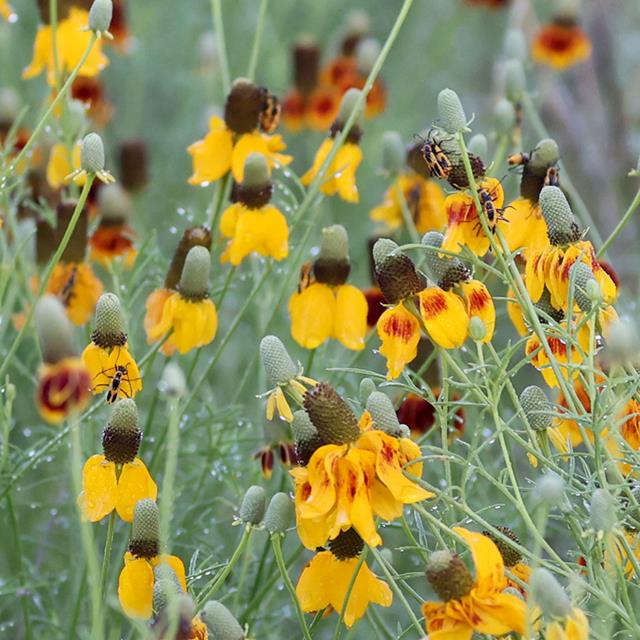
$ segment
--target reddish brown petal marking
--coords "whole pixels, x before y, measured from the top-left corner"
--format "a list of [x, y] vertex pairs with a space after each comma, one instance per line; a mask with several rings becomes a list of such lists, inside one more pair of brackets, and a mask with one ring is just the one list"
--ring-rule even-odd
[[467, 299], [470, 307], [471, 311], [478, 311], [485, 308], [490, 301], [490, 296], [487, 290], [483, 288], [479, 288], [473, 290]]
[[540, 42], [545, 49], [551, 52], [560, 53], [565, 53], [570, 51], [582, 38], [582, 31], [578, 28], [574, 26], [568, 26], [552, 24], [543, 28], [538, 37]]
[[431, 319], [436, 317], [447, 310], [447, 301], [442, 291], [436, 291], [421, 298], [421, 308], [426, 319]]
[[567, 350], [566, 343], [559, 338], [553, 337], [548, 337], [547, 342], [551, 350], [555, 355], [566, 356]]
[[383, 326], [383, 332], [388, 335], [392, 336], [401, 340], [406, 343], [408, 343], [414, 334], [414, 325], [409, 319], [397, 316], [398, 315], [391, 315], [386, 320]]
[[306, 501], [309, 497], [312, 491], [311, 485], [307, 482], [306, 482], [302, 485], [301, 492], [301, 497], [302, 501]]

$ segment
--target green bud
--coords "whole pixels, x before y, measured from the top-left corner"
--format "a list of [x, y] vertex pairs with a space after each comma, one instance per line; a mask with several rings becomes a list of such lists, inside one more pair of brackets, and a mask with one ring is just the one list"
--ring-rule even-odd
[[100, 215], [102, 221], [109, 221], [120, 222], [129, 218], [133, 207], [133, 203], [128, 193], [118, 184], [105, 184], [98, 192], [98, 207]]
[[[598, 283], [595, 279], [593, 272], [589, 265], [581, 261], [577, 261], [572, 265], [570, 273], [570, 279], [573, 278], [575, 286], [574, 293], [575, 300], [581, 310], [586, 313], [590, 311], [592, 306], [592, 302], [601, 298], [601, 291]], [[598, 296], [595, 300], [591, 298], [594, 293]]]
[[87, 127], [87, 113], [88, 109], [87, 104], [79, 100], [70, 99], [68, 103], [67, 109], [63, 116], [64, 120], [64, 125], [69, 131], [73, 133], [74, 138], [80, 135]]
[[228, 609], [221, 603], [217, 601], [209, 601], [205, 605], [201, 614], [202, 619], [212, 636], [212, 640], [244, 640], [245, 636], [244, 631], [238, 622]]
[[486, 337], [487, 333], [487, 329], [485, 324], [481, 317], [477, 316], [472, 316], [470, 319], [468, 328], [471, 339], [477, 342], [481, 342]]
[[302, 410], [298, 410], [293, 413], [293, 419], [291, 426], [295, 444], [295, 453], [298, 463], [302, 465], [307, 465], [314, 452], [324, 443], [317, 430], [306, 411]]
[[105, 153], [103, 143], [101, 137], [96, 133], [93, 132], [88, 134], [83, 138], [81, 148], [81, 168], [89, 174], [97, 174], [104, 171], [105, 161]]
[[372, 254], [376, 268], [382, 264], [388, 255], [397, 250], [400, 246], [392, 240], [387, 238], [379, 238], [373, 246]]
[[174, 400], [182, 397], [186, 390], [186, 379], [182, 368], [175, 362], [168, 362], [164, 368], [162, 374], [159, 384], [159, 388], [163, 394]]
[[405, 165], [406, 150], [401, 135], [396, 131], [387, 131], [383, 134], [382, 141], [382, 162], [385, 172], [392, 176], [396, 176], [401, 172]]
[[358, 44], [355, 52], [357, 67], [358, 71], [364, 75], [369, 75], [380, 53], [381, 46], [379, 41], [377, 39], [369, 37], [361, 40]]
[[592, 529], [598, 533], [611, 531], [617, 523], [617, 513], [615, 500], [611, 494], [605, 489], [597, 489], [593, 491], [590, 507], [590, 525]]
[[270, 382], [273, 386], [285, 384], [297, 376], [299, 372], [298, 368], [294, 363], [281, 340], [274, 335], [268, 335], [263, 338], [260, 343], [260, 353], [262, 362]]
[[529, 162], [529, 167], [536, 169], [546, 169], [551, 166], [555, 165], [558, 161], [560, 156], [559, 148], [555, 140], [550, 138], [540, 140], [532, 152]]
[[480, 157], [486, 157], [488, 153], [488, 142], [486, 136], [480, 133], [475, 135], [469, 140], [468, 147], [468, 151]]
[[362, 37], [367, 35], [371, 29], [371, 18], [368, 12], [362, 9], [352, 9], [346, 16], [344, 22], [344, 27], [347, 34], [353, 36], [358, 36]]
[[97, 345], [104, 348], [110, 348], [116, 346], [122, 346], [126, 343], [127, 337], [125, 331], [125, 323], [120, 302], [118, 296], [112, 293], [105, 293], [99, 299], [96, 305], [95, 314], [95, 328], [91, 335], [92, 341]]
[[170, 602], [176, 598], [183, 592], [178, 578], [171, 566], [166, 563], [160, 563], [154, 567], [153, 605], [153, 609], [157, 614], [167, 608]]
[[564, 194], [560, 188], [553, 186], [546, 186], [540, 191], [539, 202], [543, 216], [547, 224], [547, 231], [548, 237], [551, 243], [557, 246], [567, 244], [579, 240], [579, 231], [572, 212]]
[[35, 307], [34, 318], [44, 362], [52, 364], [66, 358], [76, 356], [77, 352], [74, 345], [73, 330], [70, 322], [60, 301], [52, 295], [44, 295]]
[[547, 504], [549, 507], [558, 506], [564, 498], [565, 490], [565, 483], [563, 479], [554, 472], [548, 472], [537, 481], [535, 488], [536, 495], [539, 502]]
[[[362, 91], [354, 88], [350, 88], [343, 94], [340, 105], [336, 121], [343, 124], [348, 120], [352, 112], [356, 109], [358, 101], [362, 95]], [[362, 112], [362, 104], [358, 108], [355, 124], [357, 122]]]
[[366, 406], [372, 418], [374, 428], [395, 437], [402, 437], [404, 432], [397, 418], [396, 412], [390, 399], [383, 393], [379, 391], [373, 391], [368, 397]]
[[510, 101], [503, 98], [496, 103], [494, 110], [494, 117], [497, 130], [500, 135], [509, 135], [512, 133], [516, 120], [516, 114], [514, 104]]
[[521, 62], [516, 59], [510, 59], [505, 64], [505, 93], [507, 97], [511, 102], [516, 103], [520, 102], [526, 89], [526, 82], [525, 73]]
[[632, 364], [640, 359], [640, 333], [634, 320], [629, 316], [621, 316], [618, 320], [613, 322], [610, 328], [606, 343], [608, 358], [613, 362], [623, 364], [627, 363]]
[[323, 260], [340, 261], [349, 260], [349, 240], [347, 232], [344, 226], [337, 224], [322, 229], [322, 238], [319, 255], [319, 259]]
[[0, 89], [0, 122], [5, 123], [12, 123], [18, 116], [20, 109], [20, 99], [16, 91], [8, 87], [4, 87]]
[[360, 431], [356, 417], [350, 407], [338, 393], [328, 383], [320, 382], [305, 393], [304, 400], [304, 407], [311, 421], [317, 430], [323, 442], [334, 444], [344, 444], [356, 441], [360, 435]]
[[[426, 269], [431, 279], [443, 289], [449, 289], [457, 284], [470, 278], [471, 272], [459, 258], [446, 255], [430, 249], [425, 252], [425, 261]], [[433, 231], [425, 234], [422, 239], [422, 244], [429, 247], [441, 248], [444, 238], [443, 234]]]
[[160, 530], [160, 519], [158, 507], [154, 501], [148, 498], [137, 501], [135, 506], [131, 538], [129, 545], [129, 550], [134, 556], [142, 558], [150, 559], [157, 556], [159, 552]]
[[374, 382], [371, 378], [365, 378], [361, 380], [359, 391], [359, 399], [362, 404], [366, 405], [367, 400], [372, 393], [377, 390], [377, 388]]
[[523, 32], [519, 29], [514, 28], [507, 31], [504, 43], [504, 53], [506, 59], [515, 59], [524, 64], [528, 58], [528, 46]]
[[537, 568], [532, 572], [529, 584], [534, 601], [538, 604], [543, 613], [550, 618], [566, 618], [571, 612], [572, 608], [570, 600], [565, 591], [550, 571], [544, 568]]
[[439, 119], [444, 130], [451, 134], [467, 130], [467, 119], [461, 102], [456, 92], [450, 89], [444, 89], [439, 94], [437, 100]]
[[108, 31], [112, 19], [113, 9], [112, 0], [94, 0], [89, 12], [89, 29], [95, 32], [99, 35]]
[[270, 182], [270, 169], [267, 161], [264, 155], [260, 153], [251, 153], [246, 157], [244, 168], [243, 186], [254, 187], [262, 187]]
[[551, 427], [553, 422], [552, 412], [553, 408], [543, 390], [537, 386], [533, 385], [525, 388], [521, 393], [519, 399], [523, 410], [532, 429], [539, 431], [545, 430]]
[[239, 518], [243, 523], [253, 525], [258, 525], [262, 520], [265, 514], [266, 506], [266, 493], [263, 487], [256, 485], [252, 485], [246, 492], [242, 501], [239, 513]]
[[194, 246], [189, 250], [183, 267], [179, 285], [180, 294], [185, 298], [197, 300], [201, 300], [207, 297], [209, 288], [209, 277], [211, 258], [208, 249], [202, 246]]
[[264, 519], [264, 525], [266, 530], [271, 534], [284, 534], [288, 528], [292, 519], [293, 509], [293, 503], [289, 495], [280, 491], [274, 495], [268, 505]]

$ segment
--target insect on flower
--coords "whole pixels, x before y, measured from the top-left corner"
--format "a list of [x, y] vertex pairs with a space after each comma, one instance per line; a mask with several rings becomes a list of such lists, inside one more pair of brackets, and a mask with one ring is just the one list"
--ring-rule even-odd
[[77, 274], [77, 266], [73, 265], [68, 279], [64, 285], [60, 294], [60, 298], [63, 305], [66, 309], [68, 307], [74, 295], [74, 287], [76, 282]]
[[512, 154], [507, 157], [507, 162], [509, 165], [514, 167], [526, 165], [530, 159], [530, 153], [520, 152], [518, 153]]
[[298, 293], [300, 294], [306, 289], [314, 282], [313, 271], [313, 262], [307, 261], [301, 266], [300, 271], [300, 275], [298, 285]]
[[435, 140], [430, 131], [421, 148], [422, 156], [429, 170], [432, 177], [436, 177], [442, 179], [447, 179], [452, 171], [452, 164], [447, 155], [443, 150], [441, 146], [442, 141]]
[[282, 109], [282, 105], [279, 99], [265, 88], [264, 91], [265, 96], [261, 108], [259, 118], [259, 123], [260, 127], [265, 133], [270, 134], [276, 130], [280, 122]]
[[[132, 383], [142, 378], [129, 378], [128, 367], [125, 365], [121, 365], [117, 363], [113, 367], [99, 372], [96, 376], [103, 375], [110, 379], [110, 383], [100, 383], [92, 386], [94, 389], [107, 388], [106, 402], [111, 405], [117, 400], [120, 395], [130, 399], [134, 394]], [[109, 374], [113, 371], [113, 375]]]
[[544, 186], [559, 186], [559, 168], [555, 167], [556, 166], [552, 166], [547, 169], [544, 180]]
[[[502, 215], [505, 208], [497, 208], [494, 203], [495, 195], [495, 190], [491, 192], [484, 188], [480, 188], [478, 191], [478, 197], [484, 213], [487, 219], [488, 225], [492, 233], [495, 233], [497, 222], [500, 221], [508, 222], [507, 218]], [[481, 229], [481, 225], [479, 221], [476, 225], [476, 231], [479, 235]]]

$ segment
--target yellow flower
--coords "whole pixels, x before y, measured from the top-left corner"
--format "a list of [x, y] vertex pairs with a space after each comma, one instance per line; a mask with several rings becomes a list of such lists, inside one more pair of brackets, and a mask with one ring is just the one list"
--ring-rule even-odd
[[533, 42], [531, 50], [532, 57], [535, 62], [545, 64], [559, 70], [563, 70], [589, 58], [591, 54], [591, 43], [585, 32], [573, 20], [559, 17], [540, 29]]
[[209, 123], [209, 133], [201, 140], [196, 141], [188, 147], [187, 151], [192, 156], [193, 166], [193, 173], [188, 182], [193, 185], [206, 185], [221, 178], [231, 170], [235, 181], [240, 183], [244, 176], [244, 167], [247, 157], [252, 153], [260, 153], [266, 157], [271, 168], [290, 164], [292, 157], [278, 153], [286, 149], [286, 145], [280, 135], [267, 135], [256, 130], [241, 134], [236, 134], [226, 125], [224, 120], [217, 116], [211, 116]]
[[401, 302], [395, 306], [384, 311], [377, 321], [377, 333], [381, 340], [382, 345], [379, 351], [387, 359], [387, 380], [396, 379], [402, 372], [405, 365], [415, 359], [420, 338], [420, 324], [416, 317]]
[[270, 256], [279, 262], [288, 256], [288, 241], [289, 231], [286, 219], [282, 213], [274, 206], [268, 204], [259, 208], [249, 208], [240, 202], [236, 202], [226, 209], [222, 215], [220, 222], [220, 231], [223, 236], [231, 239], [221, 257], [221, 263], [229, 262], [235, 266], [239, 265], [245, 257], [254, 252], [264, 256]]
[[[296, 486], [295, 496], [297, 528], [302, 542], [307, 548], [314, 549], [337, 537], [340, 533], [352, 527], [368, 545], [377, 546], [382, 542], [375, 525], [374, 514], [386, 520], [392, 520], [402, 515], [402, 505], [417, 502], [434, 496], [403, 475], [404, 465], [421, 456], [420, 448], [409, 439], [391, 437], [380, 430], [366, 431], [354, 444], [337, 445], [329, 444], [318, 448], [311, 457], [307, 466], [291, 470]], [[406, 469], [408, 473], [418, 476], [422, 474], [422, 462], [417, 462]]]
[[151, 558], [135, 557], [131, 552], [127, 551], [124, 556], [124, 566], [119, 576], [118, 589], [118, 595], [120, 603], [126, 615], [132, 618], [149, 619], [152, 613], [154, 578], [154, 567], [160, 564], [168, 564], [177, 577], [183, 591], [186, 591], [186, 578], [184, 565], [178, 557], [171, 555], [158, 555]]
[[[442, 246], [444, 250], [460, 252], [462, 246], [466, 246], [478, 256], [482, 256], [489, 250], [490, 242], [483, 230], [472, 194], [467, 191], [460, 191], [448, 196], [445, 201], [445, 208], [447, 213], [448, 225]], [[487, 178], [478, 183], [478, 189], [484, 189], [490, 196], [496, 210], [502, 209], [504, 201], [504, 191], [499, 180], [492, 178]]]
[[132, 522], [135, 506], [138, 501], [145, 498], [156, 499], [157, 495], [157, 487], [142, 460], [136, 457], [133, 462], [125, 463], [118, 470], [116, 463], [107, 461], [104, 455], [97, 454], [90, 457], [84, 465], [82, 476], [82, 492], [78, 499], [85, 518], [92, 522], [96, 522], [108, 515], [115, 509], [121, 519], [127, 522]]
[[114, 402], [118, 397], [133, 398], [142, 388], [142, 381], [138, 367], [134, 359], [129, 352], [127, 344], [106, 348], [104, 348], [92, 342], [83, 350], [82, 359], [91, 376], [91, 389], [94, 394], [107, 392], [107, 402]]
[[589, 625], [588, 620], [583, 611], [575, 607], [569, 616], [562, 621], [554, 621], [546, 625], [545, 632], [545, 636], [546, 640], [589, 640]]
[[59, 423], [71, 413], [81, 411], [86, 405], [90, 397], [90, 375], [81, 359], [76, 357], [68, 357], [54, 363], [44, 363], [38, 373], [38, 384], [36, 392], [36, 404], [41, 417], [51, 423]]
[[433, 180], [428, 180], [416, 174], [400, 174], [386, 192], [382, 203], [370, 211], [371, 220], [384, 223], [387, 231], [394, 231], [404, 225], [400, 195], [402, 193], [418, 232], [425, 233], [431, 230], [440, 230], [444, 228], [447, 222], [444, 193], [438, 184]]
[[170, 332], [166, 342], [183, 354], [191, 350], [208, 344], [213, 341], [217, 331], [218, 322], [216, 308], [211, 299], [192, 300], [183, 297], [179, 292], [171, 293], [162, 306], [162, 314], [158, 322], [147, 331], [148, 340], [153, 341], [160, 339]]
[[47, 292], [60, 297], [69, 318], [75, 325], [84, 325], [90, 319], [98, 299], [104, 290], [101, 282], [94, 274], [90, 265], [84, 262], [60, 262], [55, 267], [47, 287]]
[[605, 567], [610, 566], [612, 562], [622, 566], [622, 569], [627, 579], [632, 579], [635, 574], [634, 564], [629, 555], [630, 551], [636, 561], [636, 564], [640, 562], [640, 539], [638, 530], [624, 528], [622, 534], [628, 547], [628, 552], [621, 540], [616, 539], [613, 547], [614, 555], [613, 559], [606, 551], [605, 562]]
[[524, 634], [526, 603], [515, 595], [502, 593], [506, 586], [503, 560], [497, 547], [491, 540], [482, 534], [469, 531], [461, 527], [454, 527], [453, 531], [463, 538], [470, 547], [476, 571], [475, 579], [467, 593], [444, 602], [424, 602], [422, 609], [426, 622], [426, 627], [430, 640], [470, 640], [474, 632], [490, 635], [503, 635], [513, 631], [520, 634]]
[[[330, 606], [340, 614], [348, 589], [360, 561], [357, 557], [340, 560], [329, 551], [321, 551], [304, 568], [297, 585], [296, 592], [303, 611], [308, 612], [318, 611]], [[386, 607], [391, 605], [393, 597], [389, 586], [375, 576], [368, 567], [366, 563], [362, 562], [352, 587], [343, 618], [345, 625], [350, 628], [359, 619], [363, 616], [371, 602]]]
[[[75, 142], [70, 154], [66, 145], [59, 143], [54, 145], [51, 149], [46, 171], [47, 181], [53, 189], [58, 189], [65, 185], [68, 181], [66, 179], [73, 171], [81, 169], [81, 142]], [[86, 179], [86, 175], [78, 175], [74, 182], [79, 185], [84, 185]]]
[[[80, 61], [92, 37], [91, 32], [84, 29], [88, 24], [88, 12], [82, 9], [71, 6], [68, 17], [59, 21], [55, 36], [58, 55], [59, 69], [62, 74], [68, 74], [75, 68]], [[55, 86], [55, 67], [53, 55], [53, 37], [51, 25], [40, 25], [35, 38], [32, 63], [23, 71], [22, 77], [26, 79], [34, 77], [46, 69], [48, 85]], [[79, 71], [79, 76], [96, 76], [109, 62], [108, 58], [102, 53], [100, 40], [96, 40], [85, 62]]]
[[118, 258], [122, 258], [122, 265], [126, 268], [131, 268], [136, 258], [138, 252], [133, 245], [133, 240], [135, 233], [132, 228], [125, 224], [100, 224], [95, 230], [89, 240], [90, 252], [90, 259], [107, 268], [110, 266], [114, 259]]
[[510, 252], [514, 252], [523, 247], [532, 251], [543, 251], [550, 243], [547, 234], [547, 226], [538, 203], [521, 196], [509, 204], [504, 213], [509, 222], [499, 221], [498, 226], [504, 236]]
[[5, 0], [0, 0], [0, 14], [4, 19], [8, 21], [13, 14], [13, 10], [10, 4]]
[[[356, 182], [356, 172], [362, 160], [362, 152], [357, 143], [346, 141], [338, 150], [332, 161], [326, 170], [320, 190], [327, 195], [333, 195], [338, 194], [343, 200], [353, 203], [359, 202], [359, 195]], [[330, 137], [324, 140], [316, 153], [312, 167], [301, 177], [302, 184], [308, 186], [315, 178], [325, 160], [332, 150], [334, 143], [334, 138]]]
[[367, 318], [368, 306], [363, 293], [357, 288], [348, 284], [342, 284], [334, 287], [324, 283], [316, 282], [291, 296], [288, 307], [291, 318], [291, 330], [294, 340], [304, 348], [314, 349], [330, 338], [338, 339], [347, 349], [358, 350], [364, 349], [364, 340], [367, 328]]

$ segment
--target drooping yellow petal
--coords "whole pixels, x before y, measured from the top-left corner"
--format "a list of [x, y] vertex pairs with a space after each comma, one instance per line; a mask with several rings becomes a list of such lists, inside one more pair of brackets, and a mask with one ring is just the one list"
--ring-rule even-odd
[[360, 200], [356, 182], [356, 172], [362, 160], [362, 152], [359, 146], [356, 144], [346, 142], [339, 150], [335, 157], [331, 167], [333, 173], [338, 195], [347, 202], [356, 203]]
[[510, 203], [503, 214], [507, 221], [498, 221], [498, 227], [504, 236], [510, 251], [514, 252], [522, 248], [536, 252], [542, 251], [550, 244], [547, 234], [547, 227], [538, 204], [524, 197], [520, 197]]
[[417, 354], [417, 346], [420, 339], [420, 326], [418, 320], [400, 303], [395, 307], [386, 310], [379, 318], [377, 324], [377, 332], [382, 342], [380, 353], [387, 359], [387, 379], [390, 380], [398, 377], [402, 372], [404, 366], [413, 360]]
[[132, 522], [135, 506], [138, 501], [144, 499], [149, 498], [155, 501], [157, 494], [157, 487], [142, 460], [136, 457], [133, 463], [124, 464], [122, 470], [117, 487], [117, 499], [115, 505], [117, 512], [121, 519], [127, 522]]
[[498, 636], [514, 631], [519, 634], [523, 634], [525, 630], [525, 624], [526, 604], [523, 599], [514, 594], [504, 593], [498, 593], [489, 598], [476, 598], [473, 591], [471, 597], [473, 612], [476, 621], [473, 628], [480, 633]]
[[259, 153], [265, 157], [271, 169], [276, 166], [288, 164], [293, 159], [289, 156], [277, 153], [287, 147], [280, 135], [271, 136], [257, 131], [242, 134], [234, 145], [233, 149], [231, 166], [233, 177], [236, 182], [241, 182], [244, 176], [244, 168], [245, 162], [248, 156], [253, 153]]
[[209, 131], [204, 138], [190, 145], [187, 150], [192, 157], [193, 167], [193, 175], [188, 179], [189, 184], [205, 186], [223, 177], [231, 168], [233, 146], [232, 133], [227, 129], [223, 120], [213, 115], [209, 122]]
[[4, 19], [8, 21], [13, 14], [13, 10], [10, 4], [5, 0], [0, 0], [0, 14]]
[[364, 293], [352, 285], [344, 284], [337, 287], [335, 293], [335, 311], [333, 331], [333, 337], [337, 339], [346, 347], [353, 350], [360, 350], [364, 348], [367, 322], [368, 305]]
[[426, 328], [432, 340], [441, 347], [448, 349], [458, 348], [463, 344], [467, 336], [469, 319], [465, 306], [461, 298], [451, 291], [446, 291], [436, 287], [430, 287], [419, 293], [420, 303], [420, 311]]
[[450, 603], [434, 602], [425, 602], [422, 606], [422, 611], [426, 621], [426, 626], [429, 636], [429, 640], [471, 640], [473, 633], [473, 628], [465, 615], [451, 616], [453, 608]]
[[126, 371], [121, 377], [116, 397], [125, 398], [133, 398], [142, 388], [142, 381], [139, 370], [135, 361], [128, 350], [127, 345], [117, 346], [110, 349], [105, 349], [92, 342], [83, 350], [82, 359], [91, 375], [91, 388], [94, 394], [105, 393], [111, 386], [119, 367], [123, 367]]
[[160, 564], [167, 564], [174, 572], [183, 591], [187, 591], [186, 580], [186, 573], [184, 564], [180, 558], [176, 556], [163, 554], [156, 557], [151, 560], [151, 565], [154, 567]]
[[462, 527], [454, 527], [453, 531], [463, 538], [470, 548], [473, 558], [476, 571], [476, 580], [477, 590], [482, 593], [491, 592], [497, 592], [501, 591], [505, 582], [504, 569], [504, 563], [501, 554], [494, 542], [489, 538], [481, 533], [470, 531]]
[[306, 349], [315, 349], [331, 336], [336, 312], [336, 299], [331, 289], [328, 285], [320, 283], [313, 283], [299, 293], [294, 293], [290, 298], [288, 307], [291, 318], [291, 330], [292, 336], [296, 342]]
[[133, 618], [148, 619], [152, 614], [152, 607], [154, 576], [152, 566], [145, 558], [125, 560], [125, 565], [121, 571], [118, 584], [118, 594], [120, 603], [126, 615]]
[[486, 330], [486, 334], [482, 342], [487, 343], [491, 341], [494, 332], [496, 319], [496, 314], [493, 300], [488, 290], [484, 284], [477, 280], [471, 280], [459, 284], [462, 291], [464, 299], [466, 304], [467, 314], [469, 318], [477, 316], [483, 321]]
[[241, 203], [233, 203], [224, 211], [221, 217], [219, 227], [222, 235], [228, 238], [232, 238], [235, 237], [238, 220], [244, 208]]
[[106, 460], [104, 455], [93, 455], [85, 463], [82, 474], [82, 492], [78, 499], [84, 517], [91, 522], [97, 522], [112, 512], [116, 505], [117, 497], [117, 488], [115, 464]]
[[[300, 178], [303, 185], [308, 186], [313, 180], [318, 173], [322, 165], [333, 147], [333, 138], [325, 138], [315, 154], [313, 163], [311, 168]], [[328, 169], [324, 177], [330, 176], [329, 175]]]

